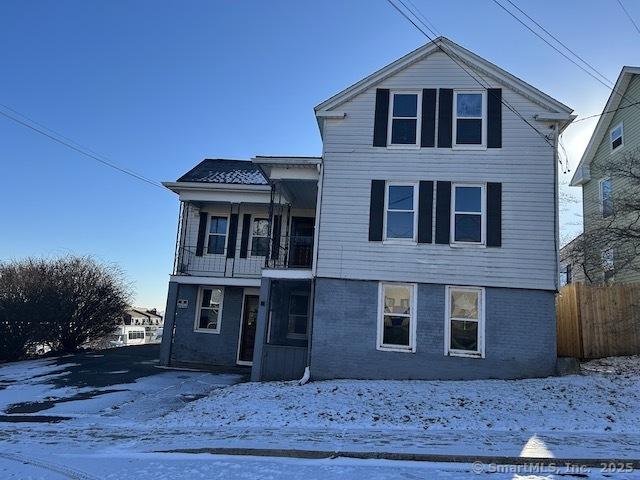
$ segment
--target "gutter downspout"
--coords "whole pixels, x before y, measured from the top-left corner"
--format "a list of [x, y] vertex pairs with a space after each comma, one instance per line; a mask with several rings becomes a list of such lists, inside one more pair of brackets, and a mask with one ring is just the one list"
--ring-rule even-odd
[[554, 153], [553, 157], [554, 171], [554, 236], [555, 258], [555, 276], [554, 283], [556, 293], [559, 289], [560, 254], [559, 245], [559, 210], [558, 161], [559, 122], [555, 121], [553, 126], [554, 132]]

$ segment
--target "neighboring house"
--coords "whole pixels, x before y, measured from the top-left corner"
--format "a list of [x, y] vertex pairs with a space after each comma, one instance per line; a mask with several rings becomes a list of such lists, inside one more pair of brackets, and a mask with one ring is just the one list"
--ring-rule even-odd
[[299, 379], [309, 366], [311, 378], [446, 379], [505, 378], [548, 375], [554, 372], [556, 357], [555, 293], [558, 286], [557, 136], [572, 121], [571, 109], [505, 71], [441, 36], [316, 106], [315, 112], [323, 142], [323, 158], [255, 157], [251, 161], [205, 160], [177, 181], [164, 184], [180, 196], [181, 209], [174, 271], [170, 281], [161, 359], [162, 365], [252, 365], [252, 380]]
[[147, 309], [135, 307], [127, 309], [116, 329], [116, 340], [111, 343], [122, 345], [136, 345], [152, 343], [160, 343], [162, 338], [163, 324], [163, 317], [157, 313], [155, 309]]
[[[572, 179], [570, 186], [582, 186], [584, 232], [588, 234], [611, 218], [615, 213], [615, 199], [629, 187], [628, 180], [621, 178], [612, 178], [607, 172], [607, 164], [618, 160], [625, 155], [636, 153], [640, 156], [640, 107], [636, 105], [640, 96], [640, 67], [624, 66], [621, 72]], [[586, 248], [584, 261], [588, 276], [594, 284], [609, 281], [622, 282], [640, 282], [640, 265], [624, 251], [625, 245], [601, 245], [598, 252], [591, 252]], [[634, 268], [628, 268], [628, 262], [633, 262]]]
[[584, 265], [582, 251], [582, 235], [579, 235], [560, 249], [560, 274], [559, 279], [560, 287], [568, 284], [577, 283], [586, 283], [587, 281], [584, 270]]

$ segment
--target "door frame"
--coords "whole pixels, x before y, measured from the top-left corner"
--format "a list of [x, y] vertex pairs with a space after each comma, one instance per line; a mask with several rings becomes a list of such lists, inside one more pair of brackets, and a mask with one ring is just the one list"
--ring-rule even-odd
[[248, 295], [252, 295], [260, 297], [260, 289], [251, 287], [244, 287], [243, 290], [242, 302], [240, 319], [239, 326], [238, 341], [236, 359], [236, 364], [246, 366], [252, 366], [253, 362], [244, 361], [240, 360], [240, 351], [242, 343], [243, 326], [244, 322], [245, 304], [245, 297]]

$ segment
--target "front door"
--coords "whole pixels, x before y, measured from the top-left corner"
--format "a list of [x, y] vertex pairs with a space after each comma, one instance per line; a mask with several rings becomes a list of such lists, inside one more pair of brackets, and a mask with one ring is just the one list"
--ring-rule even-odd
[[245, 294], [244, 297], [243, 311], [238, 353], [238, 364], [251, 364], [253, 359], [253, 352], [255, 339], [259, 300], [259, 295], [255, 294]]
[[315, 219], [310, 217], [292, 217], [291, 226], [290, 253], [289, 267], [308, 268], [312, 266], [314, 228]]

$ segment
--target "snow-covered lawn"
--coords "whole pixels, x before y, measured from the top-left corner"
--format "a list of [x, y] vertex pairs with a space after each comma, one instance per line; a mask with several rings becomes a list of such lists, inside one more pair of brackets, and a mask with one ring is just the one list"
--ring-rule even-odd
[[349, 380], [313, 382], [299, 387], [295, 382], [245, 383], [214, 391], [207, 397], [194, 402], [158, 420], [161, 425], [189, 427], [259, 426], [312, 428], [316, 429], [341, 427], [387, 429], [468, 430], [562, 432], [601, 432], [640, 433], [640, 356], [593, 361], [584, 366], [584, 374], [553, 378], [501, 381], [367, 381]]

